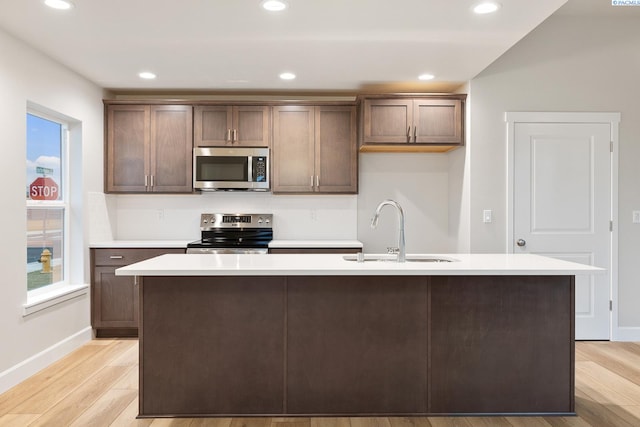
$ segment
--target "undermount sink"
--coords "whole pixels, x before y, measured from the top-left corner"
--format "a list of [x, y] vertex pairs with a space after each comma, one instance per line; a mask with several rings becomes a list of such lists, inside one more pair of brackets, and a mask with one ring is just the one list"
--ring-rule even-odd
[[[459, 260], [451, 258], [437, 256], [421, 255], [407, 255], [405, 261], [406, 262], [424, 262], [431, 263], [452, 262], [456, 262]], [[364, 255], [364, 259], [360, 262], [397, 262], [397, 255]], [[358, 262], [358, 258], [357, 255], [346, 255], [342, 258], [347, 261]]]

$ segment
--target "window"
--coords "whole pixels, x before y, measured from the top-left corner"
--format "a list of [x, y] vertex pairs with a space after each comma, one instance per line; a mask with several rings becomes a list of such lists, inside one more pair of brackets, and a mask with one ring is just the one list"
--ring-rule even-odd
[[27, 228], [27, 289], [30, 293], [57, 284], [64, 284], [67, 280], [66, 256], [68, 237], [68, 197], [66, 189], [67, 131], [66, 124], [38, 113], [27, 112], [27, 142], [26, 147], [27, 177], [26, 200]]

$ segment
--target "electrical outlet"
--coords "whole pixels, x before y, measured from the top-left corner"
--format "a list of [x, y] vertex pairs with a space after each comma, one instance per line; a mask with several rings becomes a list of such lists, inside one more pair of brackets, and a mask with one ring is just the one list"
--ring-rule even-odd
[[632, 214], [632, 222], [635, 223], [640, 223], [640, 211], [633, 211]]
[[491, 223], [492, 221], [492, 210], [483, 210], [483, 222], [486, 223]]

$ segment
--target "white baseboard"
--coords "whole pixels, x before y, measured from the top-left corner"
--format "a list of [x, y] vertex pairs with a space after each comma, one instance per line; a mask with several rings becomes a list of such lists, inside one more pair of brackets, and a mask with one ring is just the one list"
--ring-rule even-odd
[[631, 341], [640, 342], [640, 327], [618, 327], [613, 329], [612, 334], [612, 341]]
[[92, 328], [88, 327], [55, 344], [35, 355], [27, 359], [0, 373], [0, 393], [3, 393], [68, 354], [78, 348], [92, 339]]

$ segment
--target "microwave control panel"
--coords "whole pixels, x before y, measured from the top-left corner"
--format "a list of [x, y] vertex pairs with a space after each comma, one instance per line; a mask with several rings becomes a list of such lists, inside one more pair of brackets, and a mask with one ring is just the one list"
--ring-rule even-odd
[[254, 182], [267, 182], [267, 158], [261, 156], [259, 157], [253, 157], [253, 178]]

